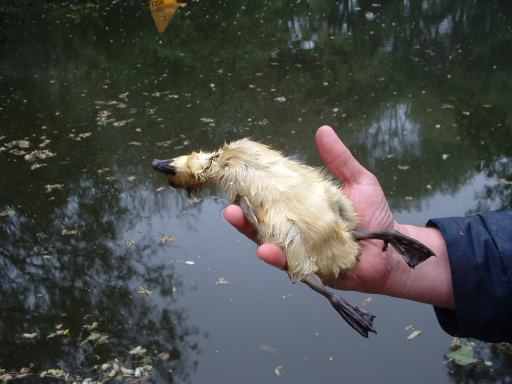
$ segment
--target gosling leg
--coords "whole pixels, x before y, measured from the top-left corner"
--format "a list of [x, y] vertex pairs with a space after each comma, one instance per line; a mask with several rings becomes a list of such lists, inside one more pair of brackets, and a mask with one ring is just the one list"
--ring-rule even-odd
[[333, 307], [352, 328], [362, 336], [367, 338], [369, 336], [369, 332], [377, 333], [373, 326], [374, 315], [368, 313], [349, 303], [340, 296], [334, 294], [325, 286], [317, 275], [313, 274], [309, 274], [301, 281], [326, 298], [330, 302]]
[[352, 232], [354, 237], [357, 241], [371, 239], [378, 239], [384, 241], [383, 251], [385, 251], [390, 243], [397, 251], [398, 251], [408, 265], [413, 268], [430, 257], [435, 255], [431, 249], [418, 241], [395, 230], [376, 231], [372, 232], [362, 229], [357, 229]]
[[[334, 295], [322, 282], [320, 278], [314, 274], [309, 274], [301, 281], [326, 298], [330, 302], [333, 307], [351, 327], [364, 337], [368, 337], [370, 332], [377, 333], [373, 327], [373, 321], [375, 316], [367, 313], [363, 311], [356, 306], [353, 306], [345, 300], [339, 296]], [[254, 209], [248, 199], [244, 196], [237, 195], [234, 202], [239, 205], [248, 221], [257, 229], [259, 222]]]

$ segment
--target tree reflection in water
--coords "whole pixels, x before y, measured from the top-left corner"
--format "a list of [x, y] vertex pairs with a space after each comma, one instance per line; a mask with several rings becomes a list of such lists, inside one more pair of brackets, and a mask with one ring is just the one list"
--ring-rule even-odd
[[[84, 175], [75, 183], [65, 187], [66, 198], [44, 218], [32, 215], [21, 207], [2, 219], [0, 226], [0, 294], [2, 298], [0, 318], [0, 359], [3, 368], [16, 369], [29, 366], [36, 372], [52, 368], [60, 368], [69, 373], [83, 377], [98, 377], [99, 373], [108, 374], [111, 370], [102, 373], [98, 366], [116, 359], [128, 369], [150, 364], [155, 367], [157, 376], [168, 382], [188, 380], [197, 363], [199, 331], [189, 323], [185, 311], [177, 304], [176, 299], [183, 287], [171, 264], [165, 261], [165, 253], [155, 231], [151, 231], [151, 215], [170, 208], [166, 199], [158, 199], [143, 185], [122, 193], [113, 185]], [[148, 352], [133, 355], [133, 349], [142, 346]], [[163, 252], [161, 259], [154, 256]]]

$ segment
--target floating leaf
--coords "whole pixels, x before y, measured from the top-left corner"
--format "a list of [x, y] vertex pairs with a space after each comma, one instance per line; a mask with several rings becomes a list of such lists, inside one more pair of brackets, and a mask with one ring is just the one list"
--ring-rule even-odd
[[158, 354], [159, 359], [163, 361], [167, 361], [169, 360], [171, 356], [170, 353], [166, 352], [160, 352], [162, 353]]
[[422, 334], [422, 331], [418, 330], [413, 330], [415, 331], [411, 332], [407, 338], [407, 340], [412, 340], [416, 338], [417, 337]]
[[141, 346], [138, 346], [129, 351], [130, 356], [131, 355], [142, 355], [146, 353], [147, 351], [146, 349]]
[[366, 306], [371, 303], [373, 299], [371, 298], [373, 297], [368, 297], [364, 299], [361, 304], [362, 306]]
[[475, 359], [473, 347], [468, 343], [465, 343], [459, 347], [455, 350], [450, 352], [446, 355], [448, 359], [457, 365], [462, 366], [466, 366], [477, 363], [479, 359]]
[[7, 216], [11, 217], [15, 215], [15, 210], [12, 208], [8, 207], [1, 211], [0, 212], [0, 217], [7, 217]]
[[38, 335], [37, 331], [32, 333], [23, 333], [22, 336], [23, 338], [28, 339], [33, 339], [37, 337]]
[[30, 146], [31, 145], [29, 141], [27, 140], [15, 140], [5, 144], [6, 147], [8, 148], [17, 147], [21, 149], [28, 149]]
[[78, 230], [74, 229], [68, 229], [64, 228], [61, 233], [64, 236], [74, 236], [78, 234], [79, 232]]
[[219, 277], [216, 282], [216, 285], [227, 285], [231, 283], [223, 277]]
[[122, 127], [133, 121], [135, 119], [126, 119], [128, 120], [123, 120], [114, 122], [113, 125], [115, 127]]
[[42, 167], [44, 167], [48, 165], [44, 163], [33, 163], [35, 164], [31, 165], [30, 170], [32, 171]]
[[152, 294], [152, 291], [142, 286], [137, 289], [137, 293], [142, 295], [149, 296]]
[[80, 141], [83, 139], [88, 137], [92, 135], [92, 132], [84, 132], [86, 133], [76, 134], [76, 135], [72, 133], [68, 135], [70, 138], [76, 141]]
[[126, 368], [122, 366], [121, 365], [120, 369], [123, 375], [126, 376], [132, 376], [134, 374], [134, 370]]
[[82, 327], [84, 328], [90, 331], [91, 331], [97, 328], [98, 327], [98, 323], [96, 321], [90, 324], [86, 324]]
[[97, 169], [97, 173], [101, 175], [102, 174], [106, 172], [110, 171], [110, 168], [102, 168], [98, 170]]
[[55, 190], [60, 190], [65, 186], [62, 184], [47, 184], [49, 185], [45, 185], [46, 192], [49, 193], [53, 192]]
[[365, 17], [368, 21], [372, 21], [374, 20], [376, 16], [373, 12], [369, 11], [365, 13]]
[[48, 150], [44, 149], [45, 150], [36, 150], [29, 153], [24, 156], [24, 159], [29, 162], [33, 162], [37, 160], [43, 160], [57, 156], [56, 155], [56, 154]]
[[97, 344], [104, 344], [108, 342], [109, 336], [105, 334], [102, 334], [98, 332], [92, 332], [83, 342], [82, 340], [82, 344], [85, 343], [90, 342], [94, 342]]
[[260, 350], [264, 352], [273, 353], [277, 353], [277, 349], [269, 345], [265, 344], [261, 344], [259, 347]]
[[175, 140], [166, 140], [168, 141], [164, 141], [156, 143], [157, 146], [162, 147], [168, 147], [172, 144], [173, 144]]
[[160, 238], [160, 244], [162, 244], [171, 243], [176, 241], [176, 237], [172, 235], [162, 235]]
[[49, 369], [45, 371], [43, 371], [40, 375], [40, 377], [44, 378], [46, 376], [58, 378], [63, 377], [65, 376], [65, 372], [61, 369]]
[[48, 339], [50, 339], [59, 336], [69, 336], [70, 334], [70, 330], [68, 329], [60, 329], [55, 332], [48, 335], [47, 338]]
[[181, 2], [177, 0], [150, 0], [150, 10], [156, 27], [159, 33], [163, 33], [166, 29], [174, 16], [178, 8], [185, 6], [186, 4]]
[[9, 153], [14, 155], [17, 156], [23, 156], [27, 153], [26, 151], [15, 148], [15, 149], [10, 150]]
[[4, 374], [1, 374], [0, 377], [0, 382], [5, 383], [9, 382], [15, 378], [14, 376], [8, 373]]

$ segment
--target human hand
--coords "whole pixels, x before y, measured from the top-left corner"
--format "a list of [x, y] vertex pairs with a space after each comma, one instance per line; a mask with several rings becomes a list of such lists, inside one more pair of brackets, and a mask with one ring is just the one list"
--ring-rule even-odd
[[[361, 165], [342, 142], [331, 127], [323, 126], [316, 133], [315, 140], [321, 159], [332, 174], [343, 183], [342, 192], [351, 200], [358, 215], [359, 227], [369, 231], [396, 229], [405, 234], [421, 239], [438, 252], [446, 253], [444, 242], [440, 244], [440, 234], [432, 228], [415, 229], [410, 226], [402, 226], [395, 222], [383, 191], [376, 177]], [[415, 288], [413, 272], [405, 263], [400, 255], [390, 246], [384, 252], [382, 242], [378, 240], [367, 240], [360, 242], [361, 256], [355, 268], [331, 284], [336, 288], [354, 290], [363, 292], [380, 293], [426, 302], [436, 303], [437, 298], [430, 298], [432, 290], [425, 284]], [[225, 219], [251, 239], [255, 240], [255, 230], [244, 216], [242, 210], [237, 205], [229, 205], [224, 212]], [[273, 244], [263, 244], [258, 247], [256, 254], [265, 262], [281, 269], [286, 269], [286, 257], [281, 249]], [[438, 272], [436, 268], [424, 269], [426, 278]], [[444, 269], [447, 265], [446, 257], [441, 259]], [[451, 287], [451, 278], [448, 283]], [[415, 270], [421, 270], [421, 266]]]
[[[315, 141], [321, 158], [328, 169], [343, 182], [343, 192], [351, 200], [358, 215], [360, 227], [369, 230], [377, 230], [392, 229], [394, 225], [393, 217], [379, 183], [375, 177], [358, 162], [330, 127], [324, 126], [316, 132]], [[335, 283], [335, 288], [351, 289], [369, 292], [376, 292], [382, 289], [395, 265], [391, 252], [382, 252], [382, 243], [378, 241], [363, 241], [361, 245], [361, 258], [356, 268]], [[255, 236], [254, 229], [245, 218], [239, 207], [232, 205], [227, 207], [224, 214], [227, 221], [253, 240]], [[264, 244], [258, 247], [257, 254], [262, 260], [274, 266], [282, 269], [286, 269], [286, 257], [278, 246], [271, 244]]]

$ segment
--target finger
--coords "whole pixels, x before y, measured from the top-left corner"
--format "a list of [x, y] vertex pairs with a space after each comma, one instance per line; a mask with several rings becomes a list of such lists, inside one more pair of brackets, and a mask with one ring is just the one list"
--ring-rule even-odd
[[322, 126], [317, 131], [315, 138], [317, 149], [323, 162], [332, 173], [341, 180], [349, 184], [359, 180], [369, 172], [353, 157], [353, 156], [348, 148], [343, 143], [332, 128], [328, 126]]
[[286, 270], [287, 267], [286, 258], [282, 250], [277, 246], [273, 244], [266, 243], [258, 247], [256, 252], [257, 256], [265, 262], [279, 269]]
[[235, 205], [230, 205], [225, 208], [223, 214], [224, 214], [224, 218], [238, 230], [245, 235], [251, 239], [255, 241], [256, 239], [256, 230], [245, 217], [242, 210], [239, 206]]

